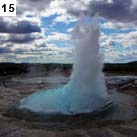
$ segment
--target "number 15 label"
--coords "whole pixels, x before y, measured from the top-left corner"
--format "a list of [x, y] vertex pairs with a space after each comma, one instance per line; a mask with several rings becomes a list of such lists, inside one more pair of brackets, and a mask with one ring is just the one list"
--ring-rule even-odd
[[16, 0], [0, 0], [0, 16], [16, 16]]

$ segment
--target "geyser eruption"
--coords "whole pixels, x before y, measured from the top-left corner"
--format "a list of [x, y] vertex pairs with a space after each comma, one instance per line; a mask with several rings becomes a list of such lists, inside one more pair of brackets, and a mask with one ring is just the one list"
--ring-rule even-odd
[[73, 36], [76, 50], [75, 57], [75, 62], [73, 66], [73, 70], [69, 83], [64, 86], [60, 88], [54, 89], [45, 90], [40, 92], [35, 93], [30, 96], [26, 98], [21, 100], [18, 107], [21, 109], [30, 110], [28, 111], [46, 114], [61, 114], [72, 115], [80, 113], [88, 113], [100, 110], [104, 108], [111, 102], [107, 93], [104, 78], [104, 76], [102, 72], [102, 68], [103, 66], [101, 62], [101, 58], [99, 54], [99, 37], [100, 33], [99, 28], [97, 21], [97, 17], [94, 17], [92, 23], [89, 19], [89, 17], [83, 17], [79, 22], [74, 31]]

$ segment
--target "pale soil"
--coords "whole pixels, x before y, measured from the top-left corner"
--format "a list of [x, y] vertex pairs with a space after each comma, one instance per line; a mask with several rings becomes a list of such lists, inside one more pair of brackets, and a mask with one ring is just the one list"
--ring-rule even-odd
[[[8, 118], [1, 115], [8, 109], [8, 107], [14, 104], [20, 100], [20, 99], [25, 97], [34, 92], [41, 89], [45, 89], [49, 87], [50, 83], [42, 82], [43, 81], [27, 82], [23, 82], [24, 78], [17, 76], [19, 77], [9, 78], [1, 78], [0, 85], [0, 137], [136, 137], [137, 135], [137, 120], [136, 118], [131, 121], [105, 121], [97, 121], [92, 122], [87, 120], [88, 121], [83, 121], [81, 120], [76, 123], [62, 124], [58, 125], [50, 123], [42, 122], [44, 123], [36, 122], [28, 122], [23, 120], [19, 120], [14, 118]], [[114, 89], [122, 93], [127, 94], [134, 97], [134, 101], [131, 102], [135, 109], [137, 108], [137, 80], [127, 80], [129, 81], [124, 81], [121, 83], [114, 84], [110, 84], [107, 80], [107, 85], [109, 89], [113, 90]], [[57, 82], [55, 85], [59, 85]]]

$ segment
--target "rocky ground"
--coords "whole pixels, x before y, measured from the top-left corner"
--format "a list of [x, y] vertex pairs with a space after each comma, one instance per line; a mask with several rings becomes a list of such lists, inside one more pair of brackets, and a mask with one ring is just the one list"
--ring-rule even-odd
[[[116, 121], [110, 120], [112, 121], [94, 120], [95, 121], [85, 120], [79, 119], [78, 121], [70, 123], [63, 123], [59, 124], [46, 122], [28, 122], [24, 120], [19, 120], [15, 118], [10, 118], [3, 116], [7, 109], [21, 99], [31, 94], [32, 93], [41, 89], [45, 89], [65, 84], [68, 80], [68, 77], [57, 75], [55, 77], [51, 76], [47, 77], [39, 77], [35, 78], [22, 76], [21, 75], [19, 76], [10, 76], [0, 77], [0, 137], [57, 137], [112, 137], [136, 137], [137, 135], [137, 117], [131, 120], [120, 121]], [[110, 75], [106, 77], [106, 82], [110, 95], [112, 91], [117, 91], [126, 95], [132, 96], [133, 100], [131, 101], [131, 105], [133, 106], [136, 111], [137, 107], [137, 76], [114, 76]]]

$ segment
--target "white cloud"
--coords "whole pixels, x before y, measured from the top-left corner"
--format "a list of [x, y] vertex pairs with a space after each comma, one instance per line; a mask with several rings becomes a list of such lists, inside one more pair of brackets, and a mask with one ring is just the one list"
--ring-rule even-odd
[[101, 45], [102, 47], [107, 48], [113, 45], [114, 44], [112, 40], [111, 39], [107, 39], [103, 41], [102, 40]]
[[131, 8], [133, 9], [137, 7], [137, 0], [132, 0], [132, 3]]
[[[48, 63], [52, 62], [53, 64], [53, 62], [64, 63], [72, 63], [73, 61], [73, 48], [71, 47], [59, 47], [56, 45], [51, 44], [47, 44], [47, 46], [39, 51], [38, 48], [36, 50], [34, 46], [33, 48], [34, 51], [33, 51], [29, 49], [28, 50], [28, 52], [20, 53], [16, 54], [10, 53], [3, 55], [0, 54], [0, 62], [14, 62], [18, 63], [22, 62], [37, 63]], [[25, 44], [24, 46], [24, 49], [27, 50], [26, 48], [28, 48]], [[16, 50], [20, 50], [21, 48], [17, 49], [13, 49]]]
[[17, 14], [24, 14], [26, 12], [30, 11], [34, 13], [39, 14], [39, 12], [43, 11], [44, 10], [49, 7], [49, 5], [51, 2], [51, 0], [20, 0], [18, 1], [17, 2]]
[[[49, 17], [52, 15], [57, 15], [53, 20], [53, 24], [51, 24], [54, 29], [48, 28], [51, 35], [45, 36], [45, 31], [43, 27], [42, 30], [44, 31], [38, 34], [36, 33], [31, 34], [31, 38], [35, 36], [35, 40], [29, 43], [21, 44], [12, 42], [2, 43], [1, 41], [1, 51], [5, 49], [8, 50], [6, 54], [2, 53], [0, 56], [0, 60], [17, 62], [21, 61], [36, 62], [42, 62], [49, 61], [53, 62], [57, 61], [57, 62], [65, 60], [66, 62], [72, 58], [72, 47], [60, 47], [54, 44], [48, 44], [48, 42], [57, 41], [63, 42], [67, 42], [71, 40], [71, 35], [69, 34], [57, 32], [50, 32], [55, 31], [54, 26], [55, 23], [60, 22], [67, 24], [77, 21], [78, 15], [80, 13], [72, 15], [77, 15], [77, 17], [69, 14], [72, 13], [67, 11], [74, 11], [71, 9], [81, 10], [87, 10], [88, 5], [92, 0], [50, 0], [20, 0], [20, 3], [18, 0], [18, 16], [9, 18], [10, 17], [4, 17], [4, 21], [5, 20], [10, 23], [17, 24], [17, 22], [22, 21], [22, 20], [36, 24], [40, 27], [42, 27], [41, 17], [46, 16], [44, 17]], [[106, 59], [110, 61], [117, 61], [121, 59], [133, 58], [137, 57], [137, 51], [133, 50], [126, 51], [126, 48], [135, 47], [137, 46], [137, 31], [133, 31], [126, 34], [123, 33], [106, 35], [107, 34], [101, 33], [100, 40], [101, 45], [105, 50]], [[124, 23], [113, 21], [111, 21], [101, 24], [102, 29], [103, 28], [115, 29], [120, 30], [126, 30], [130, 28], [136, 30], [136, 26], [131, 23]], [[3, 41], [8, 41], [12, 34], [11, 35], [4, 33], [0, 35], [0, 41], [5, 40]], [[125, 48], [123, 51], [120, 51], [113, 46], [118, 43], [119, 43]], [[27, 36], [20, 35], [16, 35], [13, 37], [15, 41], [17, 39], [21, 40]], [[133, 10], [135, 9], [137, 4], [136, 0], [132, 0], [133, 2], [132, 6]], [[107, 0], [104, 2], [111, 4], [113, 3], [113, 0]], [[72, 32], [73, 28], [68, 28], [65, 32]], [[99, 2], [103, 2], [105, 0], [95, 0]], [[20, 10], [20, 15], [19, 13]]]
[[[102, 33], [101, 32], [100, 42], [101, 48], [103, 52], [105, 55], [105, 62], [126, 62], [136, 60], [137, 56], [137, 31], [132, 31], [128, 33], [115, 33], [107, 35]], [[118, 49], [121, 48], [121, 50]]]
[[108, 37], [105, 33], [101, 32], [100, 39], [101, 41], [107, 39]]
[[52, 34], [48, 36], [47, 35], [47, 39], [48, 43], [50, 41], [69, 41], [71, 39], [71, 35], [63, 33], [56, 32], [52, 32]]
[[137, 47], [137, 31], [134, 31], [130, 32], [125, 34], [125, 33], [120, 34], [116, 34], [112, 35], [112, 39], [114, 39], [114, 41], [120, 43], [126, 48], [129, 47], [127, 48], [133, 47]]
[[72, 22], [76, 22], [77, 20], [77, 18], [73, 16], [67, 15], [69, 14], [64, 14], [57, 16], [53, 21], [54, 24], [58, 22], [60, 22], [68, 24]]
[[70, 33], [73, 32], [74, 28], [69, 28], [65, 31]]
[[118, 43], [120, 44], [125, 48], [129, 48], [136, 47], [137, 49], [137, 31], [132, 31], [128, 33], [114, 33], [107, 35], [106, 35], [103, 33], [101, 33], [100, 42], [101, 42], [101, 46], [110, 46]]
[[78, 0], [71, 0], [67, 1], [64, 0], [63, 4], [62, 2], [62, 6], [68, 10], [73, 9], [80, 9], [84, 11], [85, 9], [86, 11], [88, 4], [93, 0], [82, 0], [76, 1]]
[[59, 15], [61, 15], [66, 13], [66, 9], [62, 7], [62, 4], [66, 1], [62, 0], [54, 0], [53, 2], [52, 0], [48, 8], [45, 9], [45, 11], [41, 12], [41, 15], [46, 17], [50, 17], [52, 15], [56, 15], [54, 14]]
[[135, 24], [129, 23], [125, 23], [113, 21], [109, 21], [107, 22], [106, 22], [102, 24], [101, 23], [101, 28], [111, 29], [124, 30], [131, 29], [135, 29], [136, 31], [136, 28]]

